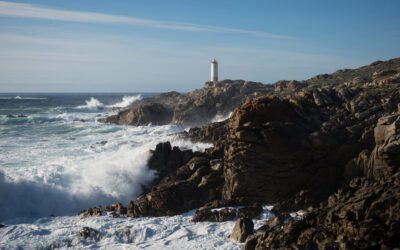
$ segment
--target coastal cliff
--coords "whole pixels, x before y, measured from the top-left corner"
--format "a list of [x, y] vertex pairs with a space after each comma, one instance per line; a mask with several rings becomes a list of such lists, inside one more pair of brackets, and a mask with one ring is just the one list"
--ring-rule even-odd
[[[399, 213], [400, 205], [399, 157], [400, 149], [400, 58], [383, 62], [379, 61], [355, 70], [340, 70], [332, 74], [320, 75], [305, 81], [280, 81], [271, 86], [253, 83], [231, 82], [210, 83], [204, 88], [187, 94], [167, 93], [139, 103], [105, 121], [121, 124], [139, 124], [151, 122], [155, 124], [173, 123], [186, 125], [207, 123], [217, 114], [227, 112], [236, 107], [228, 120], [191, 129], [181, 136], [196, 141], [213, 142], [213, 146], [203, 152], [185, 151], [171, 146], [169, 142], [160, 143], [152, 153], [148, 167], [157, 170], [159, 175], [146, 192], [125, 206], [119, 204], [110, 206], [106, 209], [117, 215], [122, 214], [133, 217], [175, 215], [197, 208], [192, 221], [218, 221], [254, 218], [261, 212], [261, 205], [274, 204], [275, 217], [246, 237], [239, 237], [240, 241], [246, 241], [245, 249], [270, 249], [299, 247], [306, 249], [362, 249], [384, 247], [388, 249], [399, 247], [400, 231]], [[82, 211], [82, 217], [102, 213], [100, 207]], [[292, 219], [287, 212], [303, 210], [305, 215], [299, 220]], [[240, 211], [214, 209], [241, 204]], [[238, 228], [247, 227], [251, 224], [241, 221]]]

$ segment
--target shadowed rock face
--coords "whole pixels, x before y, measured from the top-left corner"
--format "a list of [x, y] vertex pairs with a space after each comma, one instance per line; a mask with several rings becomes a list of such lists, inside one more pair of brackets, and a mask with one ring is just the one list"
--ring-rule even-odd
[[287, 248], [294, 244], [304, 249], [324, 249], [328, 248], [335, 249], [369, 249], [373, 248], [384, 249], [392, 249], [400, 246], [400, 171], [399, 173], [400, 132], [398, 128], [399, 114], [382, 117], [375, 128], [375, 136], [376, 146], [369, 156], [364, 157], [365, 161], [358, 161], [355, 167], [360, 167], [365, 173], [367, 177], [351, 179], [350, 183], [333, 194], [316, 209], [310, 208], [302, 221], [292, 221], [286, 224], [280, 223], [258, 235], [256, 246], [250, 249]]
[[128, 109], [121, 111], [116, 115], [101, 119], [100, 121], [125, 125], [146, 125], [150, 123], [157, 125], [171, 124], [177, 124], [190, 126], [208, 124], [214, 119], [216, 115], [226, 116], [245, 100], [252, 97], [273, 92], [273, 86], [252, 82], [248, 82], [241, 80], [225, 80], [216, 83], [212, 82], [207, 82], [203, 88], [195, 90], [186, 94], [182, 94], [175, 92], [164, 93], [156, 96], [137, 101], [131, 105]]
[[271, 202], [294, 193], [307, 185], [308, 173], [306, 168], [312, 157], [312, 151], [308, 138], [311, 128], [288, 101], [272, 98], [260, 98], [246, 103], [240, 108], [236, 110], [229, 121], [229, 136], [232, 141], [225, 149], [225, 164], [224, 175], [225, 179], [224, 194], [225, 199], [235, 199], [239, 198], [251, 201], [267, 201]]

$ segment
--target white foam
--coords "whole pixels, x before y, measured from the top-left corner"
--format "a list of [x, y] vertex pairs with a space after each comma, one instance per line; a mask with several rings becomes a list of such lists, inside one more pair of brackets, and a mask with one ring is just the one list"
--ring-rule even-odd
[[228, 115], [224, 114], [218, 114], [213, 118], [211, 122], [220, 122], [226, 120], [230, 118], [233, 112], [230, 112]]
[[[24, 249], [52, 248], [48, 246], [56, 246], [62, 249], [72, 248], [77, 249], [241, 249], [243, 244], [239, 244], [230, 240], [229, 237], [234, 225], [234, 221], [222, 222], [218, 223], [212, 222], [200, 222], [194, 223], [190, 222], [193, 211], [185, 214], [171, 217], [158, 217], [127, 219], [125, 218], [111, 218], [107, 216], [85, 218], [81, 219], [76, 216], [49, 218], [43, 218], [32, 223], [8, 225], [0, 230], [0, 244], [6, 248], [15, 248], [20, 247]], [[82, 239], [76, 234], [85, 226], [93, 228], [100, 232], [100, 239]]]
[[141, 187], [152, 180], [154, 173], [146, 168], [146, 164], [150, 149], [154, 149], [157, 143], [161, 141], [171, 141], [172, 145], [197, 150], [201, 150], [212, 145], [202, 143], [194, 144], [188, 141], [178, 139], [171, 134], [181, 131], [179, 127], [170, 125], [164, 126], [142, 126], [138, 127], [107, 125], [94, 122], [73, 122], [64, 127], [68, 130], [61, 135], [48, 132], [49, 127], [38, 128], [35, 135], [32, 135], [34, 139], [26, 138], [14, 141], [0, 141], [0, 148], [11, 147], [19, 150], [11, 150], [5, 154], [0, 154], [0, 164], [6, 167], [1, 170], [5, 173], [0, 179], [1, 192], [10, 195], [5, 199], [0, 199], [0, 207], [3, 211], [0, 215], [0, 220], [18, 217], [38, 217], [53, 214], [57, 215], [76, 214], [82, 209], [101, 204], [108, 204], [117, 201], [125, 203], [137, 196], [141, 191]]
[[[43, 218], [38, 220], [15, 220], [5, 222], [6, 226], [0, 230], [0, 244], [6, 248], [50, 248], [56, 246], [62, 249], [72, 248], [77, 249], [241, 249], [244, 245], [230, 240], [229, 235], [232, 231], [235, 221], [217, 222], [190, 222], [194, 211], [190, 211], [181, 215], [166, 217], [120, 218], [113, 218], [106, 215], [98, 217], [80, 218], [76, 216], [52, 217]], [[264, 206], [264, 211], [259, 217], [253, 220], [256, 229], [265, 224], [265, 220], [269, 219], [273, 214], [269, 211], [273, 206]], [[78, 233], [83, 227], [89, 227], [98, 231], [101, 236], [97, 239], [93, 238], [83, 239], [78, 236]]]
[[143, 99], [141, 95], [136, 95], [134, 96], [124, 96], [122, 99], [122, 101], [111, 105], [106, 106], [108, 107], [115, 108], [123, 108], [127, 107], [136, 101]]
[[97, 99], [93, 97], [89, 98], [91, 99], [85, 101], [86, 105], [81, 105], [76, 108], [83, 109], [100, 109], [104, 107], [104, 104]]

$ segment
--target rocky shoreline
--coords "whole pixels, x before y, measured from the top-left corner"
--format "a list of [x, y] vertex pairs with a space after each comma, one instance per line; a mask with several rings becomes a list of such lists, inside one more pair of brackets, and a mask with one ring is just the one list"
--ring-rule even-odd
[[[194, 152], [174, 147], [168, 142], [160, 143], [152, 152], [147, 166], [157, 171], [157, 177], [144, 193], [126, 205], [118, 204], [81, 211], [81, 217], [99, 215], [107, 211], [114, 216], [124, 215], [129, 217], [177, 215], [197, 208], [192, 222], [238, 220], [230, 238], [245, 243], [244, 249], [284, 249], [288, 248], [317, 249], [392, 249], [400, 246], [400, 86], [400, 58], [383, 62], [379, 61], [355, 70], [340, 70], [332, 74], [320, 75], [305, 81], [279, 81], [274, 86], [241, 81], [224, 81], [217, 83], [206, 83], [205, 88], [186, 94], [171, 92], [137, 102], [132, 107], [102, 121], [129, 125], [174, 123], [189, 126], [203, 124], [179, 136], [195, 141], [212, 142], [214, 146], [202, 152]], [[262, 212], [262, 205], [272, 205], [275, 216], [256, 230], [251, 220]], [[228, 114], [233, 110], [228, 120], [210, 124], [214, 116]], [[293, 219], [288, 213], [303, 210], [302, 219]]]

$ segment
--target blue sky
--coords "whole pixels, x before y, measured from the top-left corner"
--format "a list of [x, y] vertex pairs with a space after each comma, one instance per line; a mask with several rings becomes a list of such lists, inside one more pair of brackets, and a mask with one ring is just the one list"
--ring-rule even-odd
[[320, 73], [329, 73], [341, 68], [358, 67], [379, 59], [384, 60], [400, 56], [400, 0], [342, 0], [334, 1], [322, 0], [241, 1], [235, 0], [227, 1], [189, 0], [185, 1], [165, 0], [130, 1], [89, 0], [81, 1], [65, 0], [49, 1], [0, 1], [0, 92], [156, 92], [173, 90], [186, 91], [201, 87], [210, 77], [210, 61], [215, 57], [220, 61], [220, 79], [241, 79], [271, 83], [281, 79], [306, 79]]

